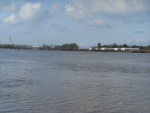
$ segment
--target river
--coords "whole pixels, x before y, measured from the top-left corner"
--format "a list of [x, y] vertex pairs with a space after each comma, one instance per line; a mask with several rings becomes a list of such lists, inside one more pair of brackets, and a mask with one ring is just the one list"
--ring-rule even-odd
[[150, 113], [150, 54], [141, 53], [137, 53], [97, 52], [82, 52], [60, 51], [51, 51], [29, 50], [18, 50], [0, 49], [0, 113], [66, 113]]

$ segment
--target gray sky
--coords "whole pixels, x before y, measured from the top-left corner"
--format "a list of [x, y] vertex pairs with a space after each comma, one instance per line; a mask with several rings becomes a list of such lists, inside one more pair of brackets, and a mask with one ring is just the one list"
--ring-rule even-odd
[[150, 45], [150, 0], [0, 0], [0, 39], [1, 43], [10, 43], [8, 37], [10, 36], [15, 44], [20, 44], [41, 45], [45, 43], [49, 45], [53, 44], [76, 43], [82, 47], [83, 46], [87, 47], [92, 46], [100, 42], [103, 44], [110, 44], [114, 43], [121, 44], [126, 43], [130, 45], [136, 44], [139, 45]]

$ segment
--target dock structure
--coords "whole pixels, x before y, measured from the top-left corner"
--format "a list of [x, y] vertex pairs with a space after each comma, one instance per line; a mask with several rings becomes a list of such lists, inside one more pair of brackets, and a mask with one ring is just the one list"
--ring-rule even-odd
[[15, 44], [3, 44], [2, 43], [1, 48], [5, 48], [16, 49], [32, 49], [32, 46], [31, 45], [27, 45]]
[[30, 45], [14, 45], [14, 48], [19, 49], [32, 49], [32, 46]]
[[33, 51], [34, 50], [37, 50], [41, 47], [39, 46], [32, 46]]

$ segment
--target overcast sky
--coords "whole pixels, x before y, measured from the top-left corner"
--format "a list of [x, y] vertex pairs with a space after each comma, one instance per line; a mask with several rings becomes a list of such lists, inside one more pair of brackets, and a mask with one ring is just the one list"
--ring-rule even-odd
[[125, 43], [130, 45], [134, 44], [143, 45], [150, 45], [150, 0], [0, 0], [0, 41], [3, 45], [5, 43], [9, 43], [9, 35], [12, 39], [14, 44], [20, 44], [41, 45], [45, 43], [49, 45], [53, 44], [76, 43], [82, 47], [83, 46], [87, 47], [92, 46], [100, 42], [103, 44], [113, 44], [111, 43], [123, 44]]

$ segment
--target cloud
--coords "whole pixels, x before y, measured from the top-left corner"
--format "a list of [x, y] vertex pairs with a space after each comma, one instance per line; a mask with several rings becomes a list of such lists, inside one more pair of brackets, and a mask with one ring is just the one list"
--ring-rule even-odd
[[11, 15], [5, 18], [4, 18], [3, 22], [7, 24], [18, 24], [19, 20], [18, 22], [17, 17], [13, 14], [11, 14]]
[[42, 10], [41, 7], [42, 7], [40, 3], [30, 4], [32, 3], [27, 3], [23, 6], [22, 6], [20, 11], [19, 12], [19, 16], [22, 20], [27, 21], [31, 21], [39, 17]]
[[97, 28], [111, 28], [114, 27], [110, 24], [105, 22], [105, 21], [98, 19], [91, 19], [93, 20], [89, 20], [88, 23], [89, 25]]
[[20, 7], [18, 11], [14, 12], [8, 16], [3, 19], [3, 22], [7, 24], [14, 24], [23, 23], [27, 23], [25, 22], [29, 23], [42, 22], [40, 21], [51, 17], [52, 15], [50, 11], [46, 10], [45, 11], [42, 7], [42, 4], [40, 3], [25, 3], [24, 5]]
[[80, 19], [84, 19], [93, 17], [97, 15], [101, 16], [102, 15], [121, 16], [127, 15], [142, 14], [149, 14], [150, 8], [148, 4], [150, 3], [150, 1], [148, 0], [73, 0], [73, 1], [65, 6], [66, 10], [67, 13], [75, 19], [80, 20]]
[[150, 0], [72, 0], [71, 2], [66, 5], [65, 6], [66, 13], [72, 18], [78, 21], [83, 21], [87, 23], [87, 24], [94, 25], [100, 28], [112, 28], [112, 25], [106, 21], [113, 19], [111, 18], [115, 18], [116, 20], [121, 18], [122, 20], [129, 21], [125, 23], [133, 22], [138, 23], [142, 23], [146, 21], [142, 19], [146, 16], [149, 16], [150, 12], [150, 6], [149, 8]]
[[75, 8], [77, 7], [70, 5], [72, 4], [67, 4], [69, 5], [65, 5], [66, 12], [72, 17], [77, 20], [84, 20], [86, 16], [84, 11], [82, 9], [78, 8]]
[[58, 4], [54, 3], [52, 6], [52, 10], [57, 11], [57, 10], [61, 10], [61, 8]]

